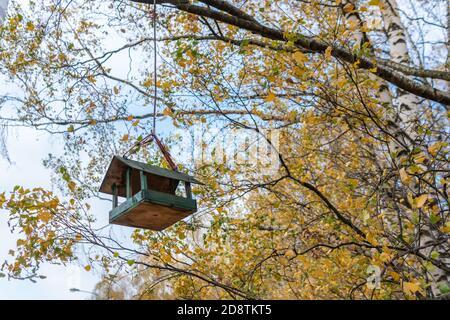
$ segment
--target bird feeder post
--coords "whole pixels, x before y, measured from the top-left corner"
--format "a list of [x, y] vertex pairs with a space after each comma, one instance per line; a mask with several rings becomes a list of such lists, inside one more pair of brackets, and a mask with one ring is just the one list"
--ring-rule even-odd
[[192, 199], [192, 195], [191, 186], [190, 182], [185, 182], [185, 186], [186, 196], [187, 199]]
[[132, 197], [131, 182], [131, 168], [127, 167], [125, 175], [126, 175], [126, 198], [129, 199]]
[[117, 185], [114, 183], [112, 186], [112, 194], [113, 192], [112, 205], [113, 209], [117, 207], [118, 205], [118, 196]]
[[146, 190], [148, 189], [147, 178], [147, 177], [142, 169], [141, 171], [140, 169], [140, 177], [141, 187], [141, 191]]

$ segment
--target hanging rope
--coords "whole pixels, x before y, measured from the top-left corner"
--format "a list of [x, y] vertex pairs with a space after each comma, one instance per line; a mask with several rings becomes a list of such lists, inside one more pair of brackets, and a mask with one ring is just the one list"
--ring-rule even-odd
[[153, 3], [153, 29], [154, 57], [154, 90], [153, 111], [153, 125], [152, 132], [155, 137], [156, 137], [156, 122], [157, 100], [157, 40], [156, 38], [157, 34], [156, 30], [157, 20], [157, 13], [156, 0], [154, 0]]
[[169, 152], [164, 145], [158, 138], [156, 134], [156, 127], [157, 105], [157, 40], [156, 38], [157, 34], [156, 30], [157, 24], [157, 13], [156, 0], [153, 0], [153, 40], [154, 48], [153, 52], [154, 58], [154, 88], [153, 111], [153, 120], [152, 131], [150, 134], [134, 145], [124, 154], [124, 159], [136, 152], [141, 148], [155, 141], [162, 154], [172, 170], [177, 171], [178, 169]]

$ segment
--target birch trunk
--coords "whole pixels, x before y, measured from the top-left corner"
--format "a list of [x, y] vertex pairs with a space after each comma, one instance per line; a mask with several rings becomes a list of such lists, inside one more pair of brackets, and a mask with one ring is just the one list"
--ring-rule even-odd
[[[409, 65], [411, 62], [407, 46], [405, 30], [399, 15], [399, 8], [396, 0], [383, 0], [381, 9], [383, 20], [387, 34], [390, 56], [393, 62]], [[416, 127], [417, 127], [421, 101], [417, 96], [398, 89], [397, 92], [397, 118], [395, 121], [406, 136], [402, 141], [409, 151], [414, 148], [417, 135]], [[448, 258], [448, 244], [441, 245], [436, 247], [429, 245], [436, 242], [438, 235], [433, 228], [435, 227], [429, 222], [427, 217], [421, 217], [421, 222], [417, 231], [417, 247], [427, 247], [418, 251], [425, 256], [430, 258], [432, 251], [436, 251], [440, 254], [437, 260], [450, 267], [450, 261]], [[434, 267], [428, 274], [432, 294], [435, 298], [441, 295], [441, 291], [439, 287], [444, 284], [449, 285], [450, 275], [440, 268]], [[420, 190], [415, 190], [417, 195]]]

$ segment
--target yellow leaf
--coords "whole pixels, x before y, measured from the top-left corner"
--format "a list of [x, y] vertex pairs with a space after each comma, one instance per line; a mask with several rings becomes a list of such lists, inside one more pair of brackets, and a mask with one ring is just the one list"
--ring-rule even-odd
[[284, 266], [290, 265], [289, 264], [289, 260], [285, 257], [281, 257], [279, 260], [280, 264]]
[[52, 199], [49, 203], [50, 208], [55, 209], [56, 209], [57, 205], [58, 207], [59, 201], [58, 199]]
[[300, 51], [296, 51], [295, 53], [294, 51], [293, 57], [296, 62], [297, 63], [303, 65], [308, 59], [305, 54], [304, 54]]
[[440, 149], [446, 145], [447, 144], [441, 141], [439, 142], [437, 142], [430, 146], [428, 148], [429, 153], [433, 156], [436, 156], [440, 150]]
[[384, 252], [380, 254], [380, 260], [384, 262], [388, 262], [390, 259], [390, 255]]
[[88, 113], [91, 113], [95, 108], [96, 107], [95, 103], [91, 101], [89, 105], [86, 109], [87, 114]]
[[34, 24], [30, 21], [28, 21], [26, 25], [26, 29], [29, 31], [33, 31], [35, 28]]
[[65, 54], [64, 53], [60, 53], [58, 56], [59, 60], [62, 62], [66, 61], [67, 58]]
[[418, 283], [412, 282], [404, 282], [403, 285], [403, 289], [405, 293], [413, 295], [415, 293], [420, 290], [420, 285]]
[[46, 211], [42, 211], [44, 212], [40, 212], [38, 216], [39, 219], [46, 223], [49, 222], [52, 216], [50, 212]]
[[291, 121], [295, 121], [297, 119], [298, 115], [297, 111], [293, 110], [294, 111], [290, 111], [288, 115], [289, 120]]
[[413, 156], [415, 164], [416, 163], [421, 164], [427, 159], [424, 153], [420, 152], [422, 153], [417, 154]]
[[129, 115], [127, 118], [128, 121], [132, 121], [134, 118], [134, 116], [133, 115]]
[[369, 243], [375, 246], [379, 245], [378, 244], [377, 240], [376, 240], [374, 235], [370, 232], [366, 234], [366, 238]]
[[76, 186], [75, 182], [71, 181], [69, 181], [68, 184], [69, 189], [73, 192], [75, 191]]
[[171, 88], [172, 86], [171, 82], [166, 81], [161, 84], [162, 89], [167, 90]]
[[293, 66], [295, 67], [292, 69], [294, 74], [299, 78], [300, 78], [304, 75], [307, 70], [305, 68], [301, 68], [297, 66]]
[[267, 96], [265, 100], [267, 101], [265, 102], [270, 102], [274, 101], [276, 97], [274, 93], [270, 92]]
[[118, 93], [119, 95], [119, 91], [118, 87], [114, 87], [113, 89], [115, 94], [117, 95]]
[[400, 178], [403, 184], [409, 184], [409, 183], [411, 179], [411, 178], [406, 172], [405, 168], [402, 168], [399, 170]]
[[394, 281], [399, 281], [400, 279], [400, 275], [397, 273], [393, 271], [391, 271], [387, 273], [392, 277]]
[[133, 126], [135, 127], [138, 126], [138, 125], [140, 121], [141, 120], [137, 120], [133, 122], [132, 125]]
[[128, 134], [124, 134], [122, 138], [120, 139], [125, 142], [128, 141], [129, 137], [129, 135]]
[[173, 116], [174, 113], [173, 112], [171, 108], [165, 108], [163, 111], [163, 115], [168, 116]]
[[443, 227], [443, 229], [442, 227], [443, 232], [450, 233], [450, 222], [447, 222]]
[[152, 83], [152, 79], [149, 78], [147, 79], [141, 84], [145, 87], [149, 87], [151, 86], [153, 82]]
[[347, 3], [344, 7], [343, 9], [345, 13], [349, 13], [353, 11], [355, 8], [353, 4], [349, 3]]
[[296, 253], [291, 249], [287, 250], [285, 253], [285, 257], [288, 259], [290, 259], [296, 256]]
[[5, 193], [0, 193], [0, 209], [2, 206], [6, 201]]
[[327, 60], [330, 59], [332, 51], [332, 47], [327, 47], [327, 49], [325, 51], [325, 56]]
[[368, 5], [377, 6], [379, 5], [379, 1], [381, 0], [370, 0], [368, 3]]
[[86, 265], [84, 268], [85, 270], [89, 272], [91, 270], [91, 266], [90, 265]]
[[425, 204], [427, 200], [429, 195], [428, 194], [424, 194], [419, 196], [414, 199], [414, 203], [416, 208], [421, 208]]

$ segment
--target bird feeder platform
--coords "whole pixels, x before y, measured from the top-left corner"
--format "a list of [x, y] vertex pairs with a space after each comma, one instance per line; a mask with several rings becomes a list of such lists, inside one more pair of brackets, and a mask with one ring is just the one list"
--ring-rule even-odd
[[[185, 218], [198, 210], [196, 200], [192, 198], [191, 183], [201, 183], [194, 178], [186, 174], [166, 169], [121, 157], [115, 156], [111, 162], [99, 191], [113, 196], [113, 207], [109, 215], [110, 223], [126, 226], [160, 231]], [[175, 195], [180, 182], [184, 182], [184, 190], [185, 196]], [[118, 205], [118, 197], [127, 198], [124, 202]]]

